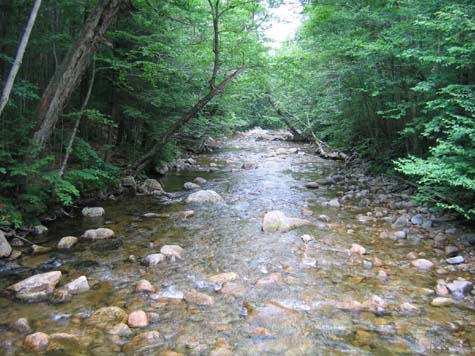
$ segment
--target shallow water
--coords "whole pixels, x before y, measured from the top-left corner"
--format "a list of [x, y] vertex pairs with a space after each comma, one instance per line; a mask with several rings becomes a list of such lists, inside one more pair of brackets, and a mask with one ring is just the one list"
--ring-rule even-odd
[[[22, 267], [3, 272], [0, 284], [2, 288], [33, 274], [53, 270], [62, 270], [61, 285], [81, 275], [86, 275], [92, 287], [91, 291], [73, 297], [72, 301], [64, 304], [39, 303], [29, 304], [19, 302], [0, 294], [1, 317], [0, 334], [4, 354], [24, 354], [21, 346], [24, 337], [8, 326], [22, 316], [29, 320], [33, 330], [48, 333], [63, 332], [88, 337], [87, 345], [46, 353], [53, 355], [121, 355], [125, 344], [134, 337], [113, 337], [86, 324], [87, 317], [101, 306], [118, 306], [129, 312], [140, 309], [160, 314], [160, 321], [142, 329], [133, 329], [133, 335], [152, 330], [160, 331], [160, 343], [126, 353], [154, 356], [167, 349], [189, 355], [324, 355], [424, 355], [475, 354], [475, 316], [472, 295], [452, 306], [435, 308], [430, 305], [432, 298], [422, 288], [434, 289], [439, 278], [473, 277], [469, 274], [456, 270], [442, 277], [433, 272], [420, 272], [409, 266], [407, 254], [413, 250], [433, 261], [441, 261], [428, 240], [398, 242], [380, 237], [381, 232], [390, 230], [390, 225], [380, 221], [368, 226], [359, 223], [356, 216], [369, 210], [347, 201], [342, 209], [323, 208], [315, 202], [315, 198], [333, 199], [340, 188], [308, 190], [303, 184], [336, 172], [339, 164], [312, 156], [308, 147], [286, 142], [262, 141], [243, 137], [231, 140], [219, 153], [195, 158], [203, 166], [216, 162], [215, 172], [187, 170], [169, 175], [162, 182], [166, 191], [173, 193], [174, 198], [167, 201], [145, 196], [120, 196], [117, 200], [101, 203], [107, 212], [104, 219], [75, 218], [51, 224], [44, 245], [54, 246], [61, 237], [67, 235], [80, 236], [86, 229], [104, 226], [115, 230], [117, 239], [94, 242], [82, 241], [70, 251], [54, 251], [48, 254], [24, 257], [15, 263]], [[212, 296], [216, 302], [211, 306], [197, 306], [184, 301], [173, 303], [154, 300], [148, 295], [134, 292], [135, 284], [141, 279], [148, 279], [160, 292], [197, 290]], [[305, 218], [317, 224], [285, 233], [262, 233], [262, 218], [268, 210], [283, 210], [288, 216], [299, 217], [304, 206], [315, 214]], [[182, 184], [200, 175], [209, 181], [202, 188], [214, 190], [223, 196], [226, 204], [214, 206], [187, 206], [182, 200], [188, 193], [181, 190]], [[157, 267], [145, 267], [139, 260], [150, 253], [157, 253], [164, 244], [177, 244], [184, 248], [183, 260], [161, 262]], [[207, 278], [221, 272], [236, 272], [240, 276], [237, 295], [227, 295]], [[388, 305], [377, 311], [348, 311], [336, 307], [338, 302], [365, 301], [373, 295], [381, 297]], [[419, 313], [411, 316], [401, 313], [400, 305], [408, 301], [418, 307]], [[349, 254], [352, 243], [362, 244], [368, 253], [364, 256]], [[307, 154], [276, 154], [278, 149], [294, 147]], [[175, 213], [190, 209], [195, 211], [194, 217], [179, 220]], [[317, 259], [316, 268], [302, 264], [303, 255]], [[257, 162], [257, 169], [240, 170], [243, 161]], [[141, 217], [148, 212], [168, 214], [171, 216], [149, 219]], [[270, 275], [277, 276], [278, 282], [265, 284], [256, 282]], [[307, 245], [299, 238], [303, 234], [311, 234], [315, 239]], [[330, 223], [316, 223], [318, 214], [327, 214]], [[381, 268], [370, 264], [375, 256], [383, 261]], [[386, 282], [377, 277], [381, 269], [389, 275]], [[137, 262], [130, 262], [129, 255], [137, 256]]]

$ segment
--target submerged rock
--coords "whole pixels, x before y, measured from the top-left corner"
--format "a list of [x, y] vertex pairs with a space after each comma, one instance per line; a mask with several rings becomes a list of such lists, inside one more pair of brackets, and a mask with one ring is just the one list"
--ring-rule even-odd
[[186, 182], [185, 184], [184, 182], [183, 188], [187, 190], [191, 190], [200, 189], [201, 187], [197, 184], [190, 182]]
[[24, 334], [32, 332], [31, 331], [31, 327], [30, 327], [28, 319], [24, 318], [19, 318], [19, 319], [15, 321], [12, 325], [12, 328], [20, 333]]
[[7, 288], [14, 292], [16, 298], [28, 301], [39, 301], [44, 300], [50, 296], [54, 291], [56, 285], [59, 281], [62, 275], [60, 271], [53, 271], [50, 272], [34, 275], [11, 286]]
[[264, 232], [286, 232], [290, 231], [295, 228], [307, 225], [313, 225], [310, 221], [302, 219], [296, 218], [292, 218], [288, 217], [281, 211], [274, 210], [276, 211], [271, 211], [265, 214], [263, 221], [263, 226], [262, 228]]
[[100, 217], [105, 215], [105, 211], [104, 208], [100, 207], [84, 207], [81, 212], [84, 217]]
[[153, 293], [157, 290], [153, 286], [148, 280], [143, 279], [139, 281], [136, 286], [135, 289], [136, 292], [144, 292]]
[[215, 275], [214, 275], [210, 277], [209, 278], [210, 281], [214, 283], [223, 283], [233, 281], [240, 279], [240, 277], [237, 273], [233, 272], [227, 272]]
[[210, 306], [214, 304], [214, 299], [210, 296], [206, 294], [198, 292], [195, 290], [191, 290], [191, 291], [185, 294], [184, 299], [189, 303], [195, 304], [203, 306]]
[[412, 261], [411, 260], [411, 265], [417, 269], [423, 271], [427, 271], [431, 270], [434, 266], [434, 263], [426, 259], [416, 259]]
[[155, 254], [153, 254], [147, 255], [144, 259], [144, 263], [148, 266], [154, 266], [165, 260], [165, 256], [163, 254], [159, 253]]
[[86, 239], [93, 240], [100, 240], [112, 238], [115, 236], [114, 231], [108, 228], [99, 228], [97, 229], [90, 229], [85, 232], [82, 237]]
[[12, 248], [6, 238], [3, 232], [0, 229], [0, 258], [9, 257], [12, 251]]
[[137, 335], [133, 338], [123, 347], [123, 351], [127, 353], [133, 352], [138, 355], [145, 351], [145, 350], [149, 353], [153, 348], [158, 347], [162, 345], [162, 343], [160, 339], [160, 335], [158, 331], [148, 331]]
[[193, 181], [194, 183], [199, 184], [204, 184], [208, 181], [207, 180], [201, 177], [196, 177]]
[[309, 182], [305, 184], [305, 187], [309, 189], [318, 189], [320, 186], [321, 185], [317, 182]]
[[189, 204], [191, 203], [202, 204], [217, 204], [224, 203], [224, 199], [217, 193], [215, 191], [209, 190], [201, 190], [191, 194], [186, 198], [185, 202]]
[[95, 311], [85, 323], [89, 326], [94, 326], [100, 328], [104, 328], [106, 329], [111, 328], [119, 323], [122, 323], [126, 321], [128, 317], [127, 313], [120, 307], [112, 306], [103, 307]]
[[350, 251], [353, 254], [357, 254], [362, 255], [366, 254], [366, 249], [362, 246], [358, 244], [354, 243], [353, 243], [351, 248]]
[[23, 343], [23, 347], [26, 351], [33, 352], [42, 352], [46, 351], [47, 348], [50, 341], [50, 336], [42, 332], [37, 332], [26, 336], [26, 337]]
[[69, 249], [75, 245], [78, 241], [78, 238], [74, 236], [64, 236], [66, 237], [62, 237], [60, 241], [58, 242], [57, 247], [59, 249]]
[[160, 253], [165, 256], [173, 260], [176, 258], [180, 259], [182, 258], [181, 254], [183, 251], [183, 250], [180, 246], [176, 245], [165, 245], [160, 249]]
[[149, 323], [147, 315], [143, 310], [138, 310], [129, 314], [127, 322], [128, 326], [132, 328], [142, 328], [148, 326]]

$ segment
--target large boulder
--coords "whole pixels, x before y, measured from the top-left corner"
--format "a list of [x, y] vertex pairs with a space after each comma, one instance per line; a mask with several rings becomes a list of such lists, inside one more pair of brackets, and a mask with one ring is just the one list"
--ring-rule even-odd
[[27, 301], [39, 301], [44, 300], [50, 296], [53, 292], [62, 275], [60, 271], [54, 271], [35, 275], [25, 279], [7, 288], [15, 293], [16, 298], [21, 299]]
[[271, 211], [265, 214], [263, 221], [263, 228], [262, 226], [264, 232], [286, 232], [290, 231], [295, 228], [307, 225], [313, 225], [310, 221], [302, 219], [296, 218], [292, 218], [288, 217], [281, 211], [274, 210], [276, 211]]
[[136, 191], [137, 187], [137, 184], [134, 177], [132, 176], [126, 176], [121, 179], [121, 185], [126, 188]]
[[140, 187], [139, 190], [141, 193], [148, 194], [159, 194], [157, 195], [165, 194], [165, 192], [162, 187], [160, 183], [157, 180], [153, 179], [146, 179]]
[[0, 233], [0, 258], [7, 257], [11, 255], [12, 249], [3, 232], [1, 230]]
[[84, 207], [81, 212], [84, 217], [100, 217], [105, 215], [105, 211], [104, 208], [100, 207]]
[[65, 236], [58, 242], [57, 247], [59, 249], [69, 249], [75, 245], [78, 241], [78, 238], [74, 236]]
[[186, 203], [207, 204], [217, 204], [224, 203], [224, 199], [217, 193], [215, 191], [209, 190], [200, 190], [189, 195], [186, 199]]
[[108, 239], [114, 237], [114, 231], [110, 229], [106, 228], [100, 228], [96, 229], [90, 229], [85, 232], [82, 237], [86, 239], [93, 240], [99, 240]]

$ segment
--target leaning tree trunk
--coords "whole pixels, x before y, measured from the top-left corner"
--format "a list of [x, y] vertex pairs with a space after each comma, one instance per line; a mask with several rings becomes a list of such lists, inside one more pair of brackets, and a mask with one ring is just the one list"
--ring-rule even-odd
[[88, 17], [77, 38], [67, 53], [59, 68], [56, 71], [44, 93], [37, 108], [36, 115], [38, 122], [37, 129], [33, 135], [32, 146], [33, 151], [40, 152], [43, 150], [62, 111], [68, 101], [80, 79], [90, 63], [94, 54], [102, 40], [105, 33], [115, 17], [121, 5], [129, 0], [101, 0]]
[[19, 46], [17, 52], [14, 62], [4, 87], [0, 101], [0, 117], [9, 99], [10, 94], [17, 74], [22, 63], [23, 58], [29, 39], [32, 30], [41, 4], [41, 0], [36, 0], [33, 7], [26, 27]]

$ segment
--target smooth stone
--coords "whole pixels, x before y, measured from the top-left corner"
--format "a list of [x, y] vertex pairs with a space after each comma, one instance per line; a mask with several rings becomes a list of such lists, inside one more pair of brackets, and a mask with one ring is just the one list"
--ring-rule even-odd
[[165, 260], [165, 256], [164, 255], [160, 253], [155, 253], [157, 254], [153, 254], [147, 255], [144, 259], [144, 263], [148, 266], [154, 266]]
[[129, 314], [127, 322], [128, 326], [132, 328], [140, 328], [148, 326], [149, 323], [147, 315], [143, 310], [137, 310]]
[[142, 279], [137, 284], [134, 291], [139, 292], [153, 293], [157, 290], [153, 286], [148, 280]]
[[76, 279], [66, 284], [63, 288], [64, 288], [70, 293], [74, 295], [77, 294], [83, 293], [90, 290], [90, 287], [86, 276], [81, 276]]
[[195, 203], [198, 204], [219, 204], [224, 203], [224, 200], [219, 194], [212, 190], [201, 190], [191, 194], [186, 198], [185, 202], [189, 204]]
[[309, 189], [317, 189], [321, 186], [316, 182], [309, 182], [305, 184], [305, 187]]
[[447, 284], [448, 289], [455, 298], [460, 299], [464, 298], [464, 296], [468, 293], [473, 290], [473, 283], [469, 281], [460, 279]]
[[16, 298], [29, 301], [39, 301], [44, 300], [53, 293], [56, 285], [59, 281], [62, 275], [60, 271], [54, 271], [35, 275], [25, 279], [7, 288], [14, 292]]
[[50, 336], [42, 332], [36, 332], [34, 333], [29, 335], [25, 337], [25, 339], [23, 343], [23, 347], [26, 351], [33, 352], [42, 352], [46, 351], [47, 348], [50, 341]]
[[330, 218], [326, 215], [324, 214], [322, 214], [317, 217], [317, 218], [319, 221], [326, 222], [326, 223], [330, 222]]
[[303, 219], [287, 217], [282, 211], [270, 211], [265, 214], [263, 221], [263, 228], [262, 226], [264, 232], [286, 232], [290, 231], [295, 228], [307, 225], [312, 225], [311, 222]]
[[400, 309], [403, 314], [410, 315], [415, 315], [419, 314], [419, 310], [418, 307], [408, 302], [401, 304]]
[[455, 257], [457, 256], [459, 251], [458, 247], [451, 245], [445, 247], [445, 253], [448, 258]]
[[150, 354], [150, 350], [154, 348], [163, 345], [160, 339], [160, 335], [158, 331], [148, 331], [137, 335], [131, 339], [128, 343], [123, 346], [123, 351], [127, 353], [133, 353], [138, 355], [142, 354], [142, 351], [147, 351], [147, 354]]
[[222, 283], [234, 281], [240, 279], [240, 277], [237, 273], [233, 272], [225, 272], [215, 275], [214, 275], [208, 278], [211, 282], [216, 283]]
[[48, 247], [41, 246], [36, 244], [33, 244], [31, 247], [31, 253], [35, 255], [43, 254], [51, 252], [52, 248]]
[[309, 243], [309, 242], [314, 240], [314, 237], [310, 235], [306, 234], [305, 234], [301, 236], [301, 238], [305, 244]]
[[329, 207], [338, 209], [342, 206], [341, 205], [337, 198], [330, 200], [328, 203], [328, 205]]
[[25, 334], [30, 333], [31, 331], [31, 327], [29, 324], [29, 323], [28, 319], [24, 318], [19, 318], [19, 319], [15, 321], [12, 325], [12, 328], [20, 333]]
[[86, 321], [86, 325], [90, 326], [94, 326], [100, 328], [108, 329], [118, 324], [127, 321], [128, 315], [122, 308], [114, 306], [109, 306], [107, 307], [103, 307], [95, 311]]
[[409, 260], [413, 260], [417, 259], [418, 255], [416, 252], [409, 252], [406, 256]]
[[203, 306], [210, 306], [214, 304], [214, 299], [210, 296], [206, 294], [198, 292], [195, 290], [191, 290], [191, 291], [185, 294], [184, 298], [187, 302]]
[[11, 252], [12, 252], [12, 248], [5, 236], [3, 232], [3, 231], [0, 230], [0, 258], [4, 258], [10, 256]]
[[463, 256], [456, 256], [446, 259], [446, 261], [447, 263], [452, 265], [456, 264], [460, 264], [465, 262], [465, 260]]
[[166, 299], [179, 300], [183, 300], [184, 298], [184, 293], [178, 290], [176, 290], [174, 286], [172, 286], [164, 290], [160, 290], [157, 294], [155, 299]]
[[114, 326], [106, 332], [111, 335], [118, 335], [122, 337], [128, 337], [132, 335], [133, 333], [132, 331], [127, 324], [126, 324], [122, 322]]
[[434, 263], [426, 259], [416, 259], [412, 261], [411, 260], [411, 265], [417, 269], [423, 271], [427, 271], [431, 270], [434, 266]]
[[160, 252], [163, 255], [167, 257], [172, 259], [176, 258], [180, 259], [182, 258], [181, 253], [183, 252], [183, 248], [177, 245], [165, 245], [161, 247]]
[[366, 249], [362, 246], [358, 244], [354, 243], [353, 243], [351, 248], [350, 250], [351, 254], [357, 254], [362, 255], [366, 254]]
[[208, 181], [207, 180], [201, 177], [196, 177], [193, 181], [194, 183], [199, 184], [204, 184]]
[[378, 279], [380, 279], [382, 281], [386, 281], [388, 277], [387, 273], [383, 270], [379, 270], [378, 275]]
[[441, 297], [436, 297], [431, 301], [431, 305], [437, 307], [448, 306], [453, 304], [453, 300], [451, 298]]
[[236, 297], [240, 297], [244, 296], [245, 292], [245, 289], [243, 285], [239, 282], [235, 282], [229, 281], [231, 282], [224, 282], [220, 291], [223, 295], [231, 295]]
[[418, 214], [419, 215], [414, 215], [411, 219], [411, 223], [415, 225], [422, 225], [424, 221], [424, 217], [422, 215]]
[[106, 239], [113, 238], [115, 234], [113, 230], [106, 228], [99, 228], [95, 229], [90, 229], [85, 232], [82, 237], [86, 239], [93, 240], [101, 240]]
[[244, 162], [241, 167], [241, 168], [246, 170], [255, 169], [257, 166], [258, 165], [254, 162]]
[[195, 212], [192, 210], [187, 210], [177, 213], [176, 218], [179, 219], [186, 219], [194, 216]]
[[66, 237], [62, 237], [60, 241], [58, 242], [57, 247], [59, 249], [69, 249], [73, 247], [78, 241], [78, 238], [74, 236], [64, 236]]
[[184, 183], [183, 187], [185, 188], [183, 189], [189, 190], [193, 190], [202, 188], [198, 185], [198, 184], [190, 182], [186, 182], [187, 183]]
[[274, 285], [279, 285], [283, 284], [283, 278], [281, 274], [279, 273], [271, 273], [271, 274], [258, 280], [256, 283], [257, 288], [258, 287]]
[[305, 208], [301, 208], [301, 215], [304, 216], [312, 216], [314, 214], [313, 211], [310, 210]]
[[100, 217], [105, 215], [105, 211], [104, 208], [100, 207], [84, 207], [81, 212], [84, 217]]
[[166, 193], [165, 192], [161, 185], [157, 180], [153, 179], [146, 179], [143, 183], [139, 188], [139, 192], [150, 195], [153, 194], [161, 195]]
[[446, 297], [449, 296], [450, 293], [448, 288], [447, 287], [447, 286], [444, 281], [444, 283], [438, 283], [436, 287], [435, 291], [438, 296]]
[[155, 324], [153, 323], [158, 323], [160, 321], [160, 317], [158, 313], [154, 312], [147, 312], [147, 318], [149, 322], [150, 323]]
[[22, 256], [22, 252], [18, 250], [14, 249], [13, 249], [10, 255], [7, 259], [10, 261], [13, 261], [21, 257]]
[[408, 218], [404, 216], [400, 216], [392, 225], [392, 228], [395, 229], [402, 228], [406, 226], [409, 221], [409, 219]]
[[407, 232], [403, 230], [399, 231], [398, 231], [393, 235], [398, 239], [406, 239], [407, 237]]

